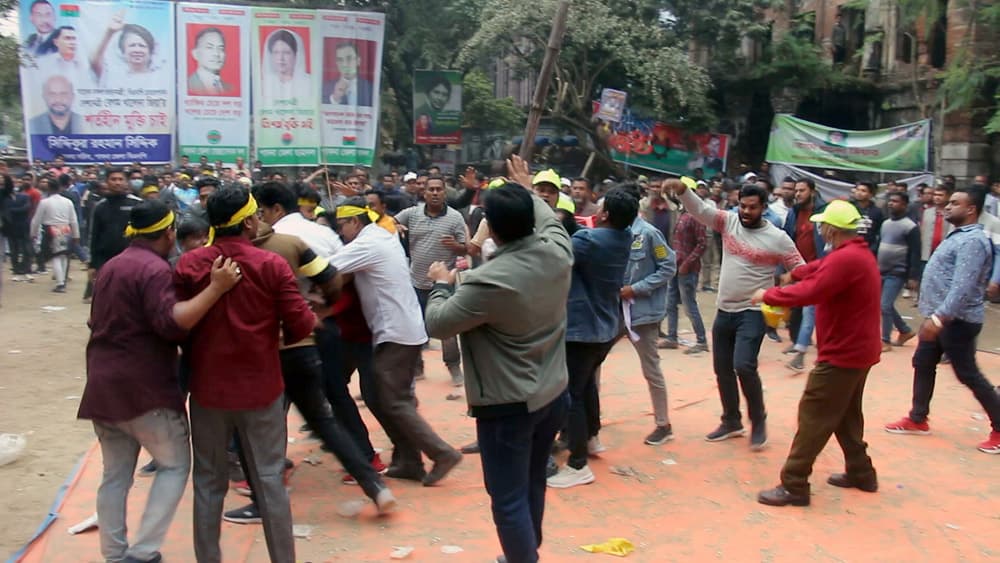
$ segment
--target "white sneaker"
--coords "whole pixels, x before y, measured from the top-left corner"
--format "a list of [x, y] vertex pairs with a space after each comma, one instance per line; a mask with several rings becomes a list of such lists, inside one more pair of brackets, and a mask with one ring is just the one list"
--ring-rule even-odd
[[596, 456], [608, 450], [600, 441], [598, 436], [594, 436], [588, 440], [587, 445], [588, 450], [588, 454], [592, 456]]
[[554, 475], [547, 479], [547, 486], [554, 488], [570, 488], [576, 486], [589, 484], [595, 481], [595, 476], [587, 465], [580, 469], [575, 469], [566, 464]]

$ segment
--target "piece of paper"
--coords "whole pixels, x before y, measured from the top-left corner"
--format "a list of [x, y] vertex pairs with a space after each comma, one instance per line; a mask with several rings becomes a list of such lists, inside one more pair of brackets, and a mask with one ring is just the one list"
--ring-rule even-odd
[[626, 330], [628, 334], [629, 338], [632, 342], [638, 342], [640, 339], [639, 335], [632, 330], [631, 325], [631, 306], [634, 300], [628, 299], [622, 299], [621, 303], [623, 316]]

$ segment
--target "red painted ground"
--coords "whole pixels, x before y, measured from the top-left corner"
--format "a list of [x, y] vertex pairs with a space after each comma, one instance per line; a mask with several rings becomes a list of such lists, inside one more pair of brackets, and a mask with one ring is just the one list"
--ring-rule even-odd
[[[621, 342], [611, 354], [602, 375], [603, 443], [610, 449], [590, 464], [598, 478], [593, 485], [549, 493], [542, 557], [544, 561], [610, 560], [610, 555], [584, 553], [578, 546], [617, 537], [629, 538], [638, 548], [627, 558], [634, 561], [926, 561], [981, 561], [1000, 557], [1000, 479], [1000, 457], [979, 453], [974, 446], [988, 435], [989, 425], [971, 394], [957, 382], [948, 366], [943, 367], [932, 406], [932, 437], [898, 436], [885, 433], [881, 426], [904, 415], [909, 407], [912, 345], [886, 355], [869, 378], [865, 406], [870, 453], [879, 472], [881, 490], [877, 495], [827, 486], [826, 475], [842, 470], [842, 456], [834, 440], [816, 462], [811, 508], [769, 508], [754, 502], [757, 491], [775, 485], [795, 427], [795, 409], [806, 375], [794, 376], [783, 365], [780, 345], [766, 342], [760, 358], [770, 422], [769, 449], [751, 454], [746, 439], [710, 444], [701, 438], [718, 423], [719, 406], [709, 356], [687, 357], [679, 351], [662, 351], [676, 441], [658, 448], [641, 444], [653, 425], [647, 392], [632, 347]], [[469, 456], [439, 487], [425, 488], [410, 482], [389, 481], [402, 507], [391, 517], [377, 518], [370, 504], [358, 518], [343, 518], [335, 511], [341, 502], [362, 498], [359, 488], [340, 484], [339, 464], [313, 442], [301, 442], [293, 420], [288, 454], [297, 464], [291, 496], [296, 523], [316, 526], [311, 538], [296, 540], [299, 561], [387, 561], [393, 546], [415, 546], [411, 561], [490, 561], [499, 552], [477, 456]], [[99, 451], [92, 449], [49, 531], [33, 545], [24, 561], [100, 561], [97, 533], [69, 536], [65, 528], [92, 514], [101, 468]], [[429, 379], [417, 385], [423, 413], [446, 439], [457, 447], [473, 438], [473, 421], [465, 417], [464, 401], [445, 401], [451, 390], [437, 351], [427, 352]], [[223, 524], [223, 550], [227, 561], [268, 561], [261, 527]], [[166, 561], [192, 561], [190, 492], [181, 505], [163, 553]], [[130, 521], [135, 529], [151, 480], [137, 478], [130, 501]], [[1000, 356], [980, 353], [980, 364], [995, 384], [1000, 382]], [[372, 424], [375, 447], [391, 447], [381, 430]], [[242, 506], [246, 499], [232, 493], [226, 509]], [[324, 462], [316, 467], [302, 462], [305, 457], [319, 454]], [[447, 556], [440, 549], [446, 545], [458, 545], [465, 551]], [[637, 476], [613, 475], [613, 467], [633, 469]]]

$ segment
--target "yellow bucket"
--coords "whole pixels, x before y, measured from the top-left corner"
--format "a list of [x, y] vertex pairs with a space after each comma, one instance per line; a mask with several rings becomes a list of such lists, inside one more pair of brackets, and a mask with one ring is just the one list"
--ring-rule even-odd
[[765, 303], [761, 303], [761, 310], [767, 325], [772, 328], [778, 328], [783, 320], [787, 322], [789, 320], [791, 311], [783, 307], [771, 306]]

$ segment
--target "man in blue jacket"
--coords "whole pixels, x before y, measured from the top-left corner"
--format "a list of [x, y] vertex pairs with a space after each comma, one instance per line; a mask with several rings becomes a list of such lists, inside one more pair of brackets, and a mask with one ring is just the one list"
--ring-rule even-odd
[[567, 426], [570, 455], [568, 463], [548, 480], [548, 487], [567, 488], [594, 482], [594, 476], [587, 464], [588, 440], [595, 434], [588, 426], [589, 406], [585, 399], [596, 393], [596, 374], [621, 332], [620, 291], [628, 263], [632, 237], [629, 229], [638, 214], [638, 201], [621, 188], [614, 188], [606, 194], [596, 218], [596, 228], [577, 231], [572, 237], [574, 260], [567, 310], [566, 353], [570, 395], [572, 400]]
[[[658, 351], [656, 344], [660, 325], [667, 312], [666, 304], [668, 284], [676, 272], [676, 255], [668, 245], [661, 231], [638, 215], [629, 229], [633, 238], [623, 285], [620, 292], [621, 300], [630, 303], [631, 332], [628, 336], [639, 358], [643, 375], [646, 380], [653, 408], [656, 429], [644, 439], [647, 445], [660, 445], [672, 439], [673, 435], [668, 415], [667, 394]], [[622, 187], [639, 201], [638, 186], [630, 183]]]

